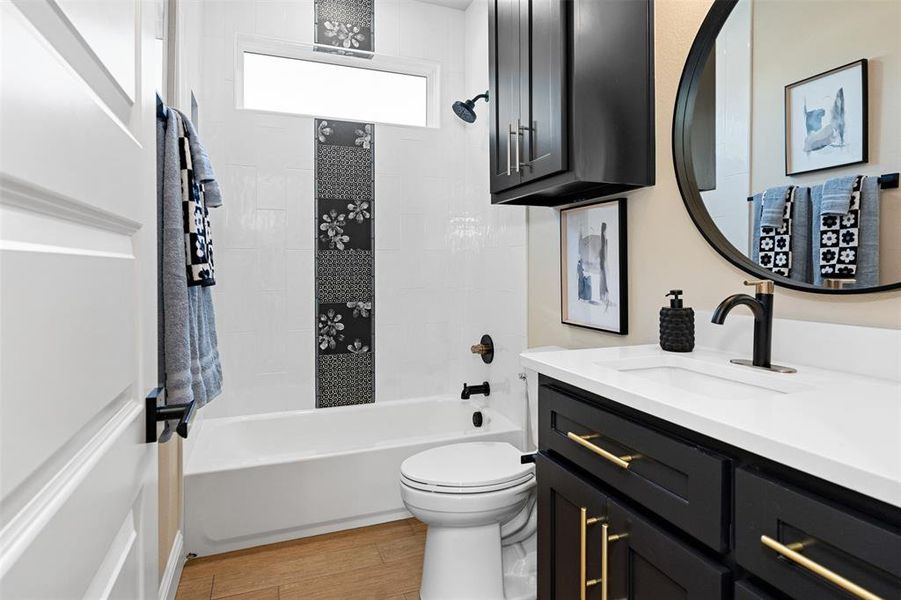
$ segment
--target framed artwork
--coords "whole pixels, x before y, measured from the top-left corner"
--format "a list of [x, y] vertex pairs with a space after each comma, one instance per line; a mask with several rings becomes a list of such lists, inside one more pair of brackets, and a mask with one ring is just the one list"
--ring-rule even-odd
[[868, 162], [868, 64], [866, 58], [785, 86], [785, 166], [786, 176]]
[[624, 335], [628, 332], [626, 199], [619, 199], [560, 211], [561, 240], [561, 310], [563, 323]]

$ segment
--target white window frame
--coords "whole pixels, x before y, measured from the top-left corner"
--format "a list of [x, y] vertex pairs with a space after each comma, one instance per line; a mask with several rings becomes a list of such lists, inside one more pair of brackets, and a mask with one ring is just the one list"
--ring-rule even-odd
[[[371, 57], [347, 56], [321, 50], [334, 48], [328, 45], [298, 43], [238, 33], [236, 37], [235, 52], [235, 101], [237, 109], [261, 113], [342, 119], [347, 116], [322, 114], [310, 115], [304, 113], [272, 111], [244, 107], [244, 53], [251, 53], [293, 59], [418, 76], [426, 78], [426, 128], [440, 128], [440, 65], [435, 62], [412, 58], [394, 56], [365, 52], [357, 52]], [[421, 126], [395, 123], [384, 123], [392, 126], [421, 128]]]

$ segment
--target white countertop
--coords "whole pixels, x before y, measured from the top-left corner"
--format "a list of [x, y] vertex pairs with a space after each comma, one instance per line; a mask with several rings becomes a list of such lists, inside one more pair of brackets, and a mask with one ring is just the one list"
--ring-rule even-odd
[[[523, 366], [616, 402], [901, 508], [901, 382], [781, 362], [799, 369], [795, 374], [770, 373], [728, 363], [736, 354], [704, 349], [685, 354], [665, 352], [655, 345], [645, 345], [521, 354]], [[689, 358], [703, 369], [706, 365], [718, 375], [734, 373], [736, 381], [746, 380], [750, 371], [755, 381], [764, 381], [779, 391], [762, 390], [715, 399], [689, 390], [653, 380], [622, 370], [623, 361], [633, 364], [682, 356]]]

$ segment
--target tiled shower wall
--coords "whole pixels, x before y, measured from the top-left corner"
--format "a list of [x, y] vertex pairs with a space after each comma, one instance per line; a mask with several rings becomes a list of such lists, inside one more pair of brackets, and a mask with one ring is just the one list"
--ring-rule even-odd
[[[375, 28], [378, 53], [428, 59], [441, 63], [440, 128], [423, 128], [377, 125], [375, 233], [376, 273], [376, 398], [378, 402], [440, 394], [458, 394], [463, 382], [492, 381], [491, 402], [512, 416], [520, 414], [525, 400], [516, 357], [526, 342], [526, 233], [524, 208], [489, 206], [487, 105], [479, 105], [479, 121], [469, 126], [454, 117], [449, 108], [452, 101], [487, 89], [487, 4], [478, 0], [465, 12], [411, 0], [375, 0]], [[205, 140], [223, 183], [225, 203], [213, 224], [217, 240], [217, 313], [226, 382], [224, 394], [204, 410], [209, 417], [312, 408], [315, 402], [314, 259], [314, 119], [234, 110], [234, 34], [242, 32], [307, 43], [313, 42], [314, 2], [206, 1], [203, 45], [204, 83], [199, 99]], [[488, 367], [467, 351], [485, 331], [493, 335], [500, 349], [494, 364]]]

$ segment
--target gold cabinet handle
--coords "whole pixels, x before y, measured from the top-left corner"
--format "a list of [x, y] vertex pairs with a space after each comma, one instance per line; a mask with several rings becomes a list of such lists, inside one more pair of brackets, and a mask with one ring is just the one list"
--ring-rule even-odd
[[635, 460], [637, 456], [629, 456], [619, 457], [587, 440], [594, 436], [588, 435], [579, 435], [572, 432], [567, 432], [567, 438], [573, 441], [596, 454], [618, 466], [623, 469], [629, 469], [631, 460]]
[[791, 561], [810, 571], [856, 597], [865, 600], [883, 600], [882, 598], [874, 594], [792, 549], [763, 534], [760, 539], [761, 543]]
[[587, 517], [587, 508], [581, 506], [580, 511], [580, 600], [586, 600], [587, 588], [596, 584], [598, 580], [587, 580], [587, 531], [587, 527], [596, 523], [601, 519], [595, 517]]

